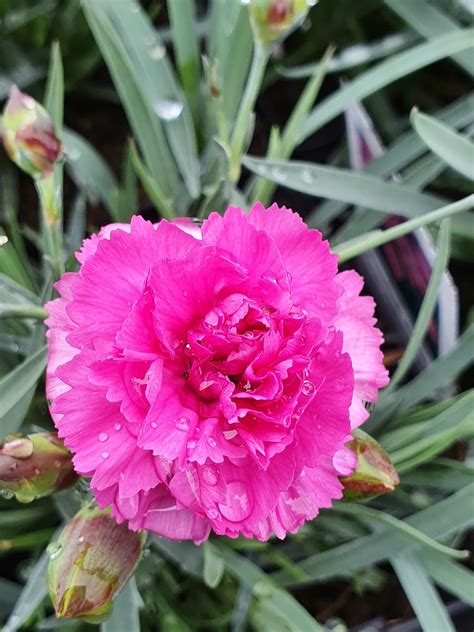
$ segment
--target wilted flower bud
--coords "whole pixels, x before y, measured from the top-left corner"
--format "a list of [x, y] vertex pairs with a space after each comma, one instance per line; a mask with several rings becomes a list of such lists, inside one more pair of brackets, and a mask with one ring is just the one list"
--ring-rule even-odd
[[13, 85], [2, 118], [2, 138], [5, 149], [11, 160], [32, 177], [37, 178], [44, 178], [51, 173], [55, 162], [59, 159], [63, 150], [61, 141], [56, 137], [53, 124], [46, 110], [30, 96], [21, 92], [17, 86]]
[[66, 526], [60, 536], [58, 541], [49, 547], [50, 559], [48, 574], [49, 591], [58, 617], [77, 618], [94, 623], [98, 623], [108, 617], [112, 610], [112, 600], [125, 584], [133, 572], [140, 558], [144, 539], [144, 534], [130, 531], [125, 523], [119, 524], [110, 516], [108, 511], [86, 508], [77, 513]]
[[310, 7], [315, 5], [318, 0], [249, 0], [250, 16], [253, 30], [257, 39], [264, 44], [272, 43], [279, 39], [303, 21]]
[[358, 500], [368, 498], [392, 491], [399, 482], [399, 477], [388, 455], [374, 439], [359, 429], [354, 432], [354, 439], [347, 445], [358, 457], [357, 467], [351, 476], [340, 479], [345, 488], [344, 495], [345, 500]]
[[26, 436], [20, 433], [16, 433], [6, 436], [0, 447], [0, 491], [5, 495], [15, 496], [19, 502], [31, 502], [36, 498], [43, 497], [72, 485], [78, 479], [73, 467], [70, 453], [64, 446], [62, 441], [53, 433], [37, 433]]

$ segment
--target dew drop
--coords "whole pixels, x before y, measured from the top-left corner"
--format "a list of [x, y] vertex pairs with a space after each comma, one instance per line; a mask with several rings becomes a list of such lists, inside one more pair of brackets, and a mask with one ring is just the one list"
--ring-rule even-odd
[[110, 455], [109, 452], [105, 451], [104, 450], [101, 454], [102, 459], [104, 459], [104, 460], [108, 458], [109, 458]]
[[85, 537], [82, 535], [78, 537], [78, 542], [82, 544], [85, 540]]
[[213, 507], [209, 507], [211, 508], [208, 508], [208, 514], [210, 518], [215, 520], [216, 519], [219, 517], [219, 513], [217, 509]]
[[184, 106], [182, 102], [170, 100], [161, 100], [154, 105], [154, 109], [159, 118], [165, 121], [171, 121], [177, 119], [181, 115]]
[[188, 431], [189, 429], [189, 420], [187, 417], [183, 416], [177, 419], [176, 424], [177, 429], [181, 431]]
[[165, 47], [160, 44], [159, 44], [155, 46], [153, 46], [150, 50], [149, 55], [151, 59], [155, 60], [159, 60], [165, 57], [166, 51]]
[[270, 169], [271, 176], [275, 179], [279, 181], [284, 181], [287, 179], [287, 175], [284, 171], [277, 167], [274, 167]]
[[217, 469], [213, 466], [205, 466], [203, 472], [203, 477], [205, 482], [209, 485], [213, 486], [217, 484], [219, 477], [219, 475]]
[[232, 430], [224, 431], [223, 430], [223, 435], [226, 440], [230, 440], [234, 438], [238, 434], [237, 430], [233, 429]]
[[117, 432], [121, 430], [122, 426], [120, 423], [115, 423], [114, 426], [115, 431], [117, 431]]
[[315, 386], [311, 381], [305, 380], [303, 383], [302, 392], [303, 394], [308, 396], [313, 394], [315, 390]]
[[304, 183], [308, 184], [312, 184], [313, 182], [313, 177], [309, 171], [310, 170], [303, 170], [303, 172], [301, 174], [301, 178]]
[[186, 351], [188, 352], [192, 350], [191, 344], [189, 342], [184, 345], [185, 352]]
[[208, 445], [212, 448], [215, 448], [217, 444], [216, 440], [212, 437], [209, 437], [207, 441]]
[[51, 560], [57, 559], [59, 556], [62, 550], [62, 545], [58, 542], [51, 542], [47, 547], [47, 552]]
[[103, 432], [99, 434], [98, 437], [99, 442], [104, 442], [108, 440], [109, 436], [107, 433]]
[[246, 519], [252, 512], [253, 508], [253, 499], [250, 495], [250, 492], [242, 481], [233, 481], [228, 484], [226, 491], [226, 504], [219, 504], [219, 509], [222, 515], [228, 520], [232, 522], [239, 522]]
[[150, 424], [150, 426], [154, 429], [156, 429], [158, 427], [158, 423], [156, 421], [152, 421]]
[[41, 470], [37, 467], [35, 468], [34, 469], [34, 474], [37, 476], [41, 474]]

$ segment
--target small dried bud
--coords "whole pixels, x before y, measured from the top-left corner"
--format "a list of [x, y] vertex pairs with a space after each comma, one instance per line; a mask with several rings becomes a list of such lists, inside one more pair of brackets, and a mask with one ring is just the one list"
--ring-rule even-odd
[[62, 144], [56, 136], [53, 124], [47, 112], [42, 106], [29, 96], [23, 93], [14, 85], [11, 89], [10, 95], [4, 109], [2, 120], [2, 138], [4, 147], [11, 160], [32, 177], [37, 178], [47, 177], [52, 171], [55, 163], [61, 156], [63, 152]]
[[316, 0], [251, 0], [249, 3], [250, 16], [252, 25], [256, 39], [265, 44], [271, 44], [287, 34], [304, 20], [310, 7], [316, 5]]
[[99, 623], [108, 617], [112, 610], [112, 600], [125, 584], [132, 574], [140, 558], [144, 541], [144, 535], [129, 530], [125, 523], [117, 524], [107, 511], [86, 508], [77, 513], [70, 521], [61, 534], [58, 541], [49, 547], [50, 559], [48, 574], [49, 591], [58, 617], [77, 618], [93, 623]]
[[341, 479], [345, 489], [343, 497], [347, 500], [358, 500], [365, 499], [385, 493], [393, 491], [399, 481], [398, 475], [388, 455], [374, 439], [358, 428], [353, 434], [355, 438], [347, 446], [355, 453], [358, 459], [357, 467], [352, 475]]
[[70, 454], [56, 434], [51, 433], [37, 433], [26, 436], [20, 433], [15, 433], [6, 437], [0, 447], [0, 491], [5, 495], [15, 496], [19, 502], [31, 502], [36, 498], [43, 497], [65, 488], [76, 482], [77, 476], [74, 471]]

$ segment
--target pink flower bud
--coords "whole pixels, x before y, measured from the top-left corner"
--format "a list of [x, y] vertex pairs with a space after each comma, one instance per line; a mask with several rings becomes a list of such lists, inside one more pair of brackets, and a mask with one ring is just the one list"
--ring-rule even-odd
[[15, 433], [6, 437], [0, 447], [0, 490], [4, 495], [16, 497], [19, 502], [31, 502], [36, 498], [43, 497], [65, 488], [76, 482], [77, 476], [74, 471], [71, 454], [64, 446], [62, 441], [53, 433], [37, 433], [26, 436], [20, 433]]
[[398, 475], [388, 455], [374, 439], [358, 428], [353, 434], [355, 438], [347, 445], [358, 457], [357, 467], [352, 475], [341, 479], [345, 489], [343, 497], [347, 500], [359, 500], [368, 498], [393, 491], [399, 481]]
[[284, 36], [291, 30], [302, 22], [306, 16], [310, 7], [316, 4], [315, 0], [251, 0], [249, 3], [250, 17], [255, 36], [261, 43], [266, 44], [272, 43]]
[[140, 558], [144, 539], [142, 534], [130, 531], [125, 523], [117, 524], [108, 511], [86, 508], [76, 514], [65, 527], [58, 541], [49, 546], [50, 560], [48, 574], [49, 591], [58, 617], [77, 618], [94, 623], [98, 623], [108, 617], [112, 610], [112, 600], [125, 584], [132, 574]]
[[11, 160], [32, 177], [37, 178], [44, 178], [51, 173], [55, 163], [61, 156], [63, 152], [62, 143], [56, 136], [53, 124], [48, 114], [44, 108], [27, 94], [23, 93], [14, 85], [11, 89], [9, 98], [5, 106], [2, 119], [2, 138], [4, 147]]

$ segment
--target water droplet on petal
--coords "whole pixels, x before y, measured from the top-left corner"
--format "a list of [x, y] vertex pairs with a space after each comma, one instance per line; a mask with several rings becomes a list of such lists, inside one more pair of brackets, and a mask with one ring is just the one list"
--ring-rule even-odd
[[237, 430], [233, 429], [232, 430], [224, 431], [223, 430], [223, 435], [226, 440], [230, 440], [236, 436], [237, 436], [238, 433]]
[[114, 426], [115, 431], [117, 431], [117, 432], [121, 430], [122, 426], [123, 425], [119, 423], [115, 423]]
[[104, 450], [101, 454], [102, 459], [108, 459], [110, 455], [109, 452], [105, 451]]
[[305, 380], [303, 383], [302, 392], [303, 394], [308, 396], [313, 394], [315, 390], [315, 386], [311, 381]]
[[108, 440], [109, 436], [107, 433], [103, 432], [99, 434], [98, 437], [99, 442], [104, 442]]
[[217, 444], [216, 440], [212, 437], [209, 437], [207, 441], [208, 445], [212, 448], [215, 448]]
[[183, 416], [177, 419], [176, 424], [176, 428], [181, 431], [185, 431], [184, 432], [189, 430], [189, 420], [187, 417]]
[[207, 511], [210, 518], [215, 520], [216, 519], [219, 517], [219, 513], [217, 509], [213, 507], [209, 507]]
[[181, 114], [183, 110], [184, 106], [182, 102], [170, 100], [161, 100], [154, 105], [154, 109], [159, 118], [165, 121], [171, 121], [177, 119]]
[[219, 478], [219, 474], [217, 470], [214, 466], [205, 466], [203, 472], [203, 477], [205, 482], [209, 485], [213, 486], [217, 484]]
[[158, 423], [156, 421], [152, 421], [150, 424], [150, 426], [154, 429], [156, 429], [158, 427]]
[[246, 519], [252, 513], [253, 507], [253, 499], [250, 495], [250, 491], [242, 481], [233, 481], [228, 484], [226, 491], [226, 504], [219, 504], [219, 509], [222, 515], [228, 520], [232, 522], [240, 522]]
[[82, 544], [85, 540], [85, 537], [82, 535], [78, 537], [78, 542]]

